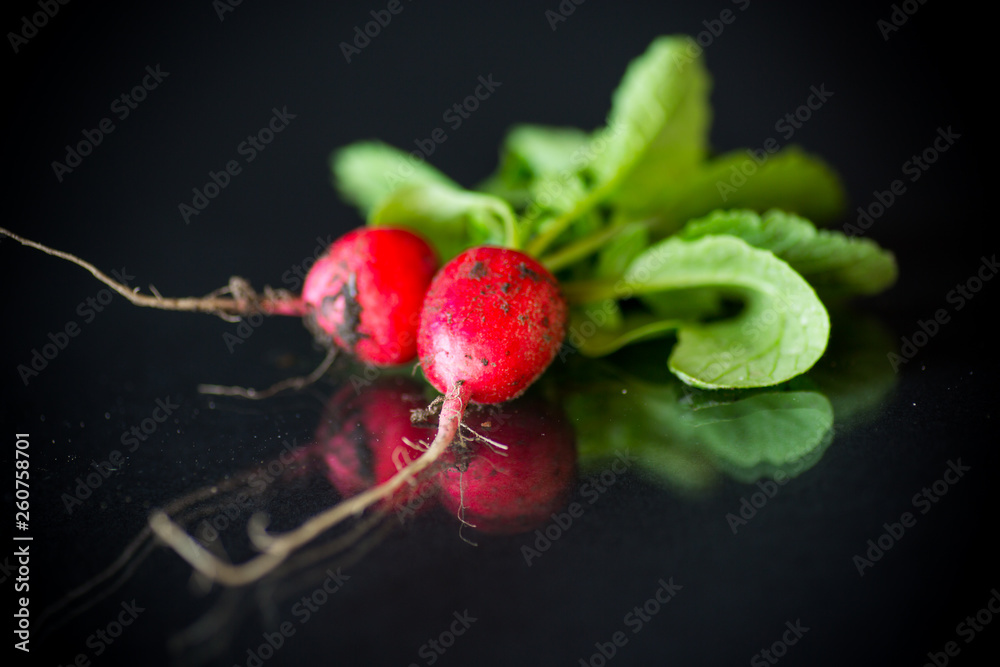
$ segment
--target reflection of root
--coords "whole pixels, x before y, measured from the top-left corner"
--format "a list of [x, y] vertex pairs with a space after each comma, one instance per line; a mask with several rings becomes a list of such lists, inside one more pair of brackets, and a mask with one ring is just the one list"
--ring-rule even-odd
[[162, 510], [155, 511], [148, 520], [152, 531], [199, 572], [210, 580], [228, 586], [240, 586], [255, 582], [276, 569], [301, 547], [350, 517], [357, 517], [373, 505], [389, 498], [403, 485], [437, 461], [455, 439], [464, 410], [464, 402], [460, 384], [447, 394], [440, 410], [438, 430], [434, 440], [424, 453], [390, 478], [376, 486], [343, 501], [306, 521], [294, 530], [273, 536], [260, 526], [255, 528], [254, 542], [263, 547], [261, 554], [239, 565], [233, 565], [213, 555], [198, 543]]
[[230, 396], [238, 396], [246, 399], [255, 400], [265, 399], [288, 389], [300, 390], [314, 383], [322, 377], [329, 369], [336, 357], [339, 349], [331, 345], [328, 349], [326, 356], [319, 366], [307, 376], [290, 378], [281, 381], [264, 390], [234, 386], [227, 386], [208, 384], [198, 384], [198, 392], [204, 394]]
[[488, 445], [499, 455], [506, 456], [509, 448], [507, 445], [489, 438], [479, 433], [467, 425], [463, 423], [461, 427], [471, 433], [474, 438]]
[[[241, 620], [255, 612], [261, 613], [266, 620], [268, 609], [281, 602], [322, 581], [326, 576], [326, 569], [350, 567], [372, 551], [395, 527], [395, 522], [387, 521], [385, 514], [375, 513], [361, 521], [348, 532], [327, 543], [300, 552], [259, 582], [253, 589], [245, 587], [226, 588], [213, 607], [192, 624], [170, 639], [169, 648], [173, 654], [185, 654], [179, 664], [192, 665], [205, 663], [221, 654], [228, 648]], [[257, 604], [245, 604], [254, 591]]]
[[[35, 621], [42, 638], [105, 599], [127, 582], [138, 567], [153, 550], [155, 543], [152, 530], [147, 526], [128, 544], [116, 560], [104, 570], [41, 611]], [[211, 514], [220, 506], [225, 493], [241, 486], [245, 476], [238, 476], [217, 484], [199, 489], [168, 504], [165, 510], [181, 514], [186, 522]], [[213, 497], [218, 497], [220, 502], [192, 511], [187, 511], [191, 506]], [[104, 590], [90, 594], [106, 582], [110, 582]], [[58, 615], [65, 609], [70, 609], [63, 616]]]
[[460, 495], [460, 501], [458, 510], [456, 516], [460, 522], [459, 531], [459, 535], [460, 539], [473, 546], [478, 546], [478, 544], [467, 538], [463, 534], [463, 530], [466, 525], [474, 529], [477, 525], [467, 522], [464, 516], [466, 507], [464, 504], [464, 477], [467, 467], [463, 467], [459, 469], [460, 475], [459, 485]]

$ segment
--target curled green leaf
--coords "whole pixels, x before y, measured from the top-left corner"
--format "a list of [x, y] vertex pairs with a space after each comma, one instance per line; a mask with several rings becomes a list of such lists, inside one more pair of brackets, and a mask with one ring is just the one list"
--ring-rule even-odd
[[[670, 238], [651, 247], [635, 260], [621, 280], [602, 289], [588, 289], [586, 301], [595, 301], [599, 296], [625, 298], [675, 291], [710, 289], [742, 303], [742, 308], [735, 316], [709, 321], [686, 320], [676, 326], [678, 339], [669, 359], [670, 369], [688, 384], [703, 388], [744, 388], [774, 385], [806, 372], [823, 355], [829, 335], [830, 324], [827, 312], [809, 284], [785, 262], [768, 251], [756, 249], [740, 239], [729, 236], [710, 236], [692, 241]], [[661, 311], [661, 320], [671, 320]]]

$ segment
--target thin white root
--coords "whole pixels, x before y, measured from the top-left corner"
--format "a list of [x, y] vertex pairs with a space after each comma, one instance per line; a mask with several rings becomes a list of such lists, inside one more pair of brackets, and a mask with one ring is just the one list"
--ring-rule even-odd
[[364, 511], [377, 503], [390, 497], [404, 484], [425, 470], [440, 458], [456, 437], [464, 410], [464, 401], [460, 384], [448, 392], [441, 408], [438, 430], [434, 440], [424, 453], [386, 481], [344, 501], [307, 520], [301, 526], [285, 534], [271, 535], [258, 525], [252, 528], [254, 533], [251, 539], [264, 549], [261, 554], [244, 563], [236, 565], [223, 561], [207, 551], [165, 513], [159, 510], [150, 515], [149, 524], [154, 533], [204, 576], [227, 586], [242, 586], [258, 580], [276, 568], [299, 548], [348, 518], [361, 515]]
[[[139, 293], [138, 288], [131, 288], [115, 280], [90, 263], [70, 253], [60, 251], [22, 237], [0, 226], [0, 234], [7, 236], [24, 245], [65, 260], [84, 268], [96, 278], [135, 305], [166, 310], [213, 313], [221, 316], [228, 315], [243, 315], [255, 312], [270, 314], [280, 312], [285, 314], [302, 310], [301, 301], [289, 292], [280, 290], [267, 290], [274, 300], [261, 300], [252, 290], [242, 298], [235, 298], [201, 297], [163, 298], [154, 288], [152, 296]], [[300, 315], [305, 312], [295, 312]]]
[[330, 369], [340, 349], [331, 344], [324, 359], [316, 369], [306, 376], [290, 378], [278, 382], [266, 389], [260, 390], [235, 386], [229, 386], [209, 384], [200, 384], [197, 388], [199, 393], [211, 395], [236, 396], [251, 400], [259, 400], [268, 398], [287, 389], [300, 390], [318, 381]]
[[469, 432], [477, 439], [487, 444], [496, 450], [498, 454], [505, 455], [509, 447], [505, 444], [499, 442], [489, 438], [479, 433], [464, 423], [460, 426]]

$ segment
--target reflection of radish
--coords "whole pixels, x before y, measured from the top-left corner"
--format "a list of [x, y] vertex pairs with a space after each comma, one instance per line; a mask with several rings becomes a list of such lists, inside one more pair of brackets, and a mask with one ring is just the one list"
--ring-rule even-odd
[[[469, 449], [451, 449], [444, 457], [449, 467], [440, 474], [441, 490], [441, 505], [482, 532], [494, 534], [513, 534], [531, 530], [544, 523], [565, 505], [576, 470], [576, 455], [573, 429], [558, 407], [532, 398], [521, 398], [497, 411], [474, 408], [466, 412], [463, 434], [472, 433]], [[493, 443], [503, 444], [507, 449], [498, 449]]]
[[[423, 455], [387, 482], [372, 489], [371, 495], [356, 503], [361, 507], [393, 494], [395, 490], [438, 460], [453, 443], [468, 403], [502, 403], [517, 397], [541, 375], [554, 358], [565, 336], [567, 307], [554, 277], [534, 259], [516, 250], [497, 247], [477, 247], [465, 251], [447, 263], [435, 276], [425, 297], [418, 336], [418, 351], [421, 368], [433, 386], [446, 394], [439, 406], [438, 427], [434, 440]], [[330, 522], [352, 506], [346, 505], [323, 518]]]
[[[345, 387], [331, 398], [316, 434], [317, 454], [325, 464], [328, 478], [343, 497], [350, 497], [390, 478], [420, 455], [420, 451], [408, 445], [407, 441], [417, 444], [432, 434], [428, 428], [414, 425], [411, 421], [411, 410], [425, 407], [421, 385], [412, 379], [403, 377], [384, 377], [378, 379], [360, 393], [355, 393], [351, 387]], [[423, 500], [434, 495], [434, 484], [428, 481], [398, 490], [387, 504], [394, 509], [406, 504], [424, 505]]]

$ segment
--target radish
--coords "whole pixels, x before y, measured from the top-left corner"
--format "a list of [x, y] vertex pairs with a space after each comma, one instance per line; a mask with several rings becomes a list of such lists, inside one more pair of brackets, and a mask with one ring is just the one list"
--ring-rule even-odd
[[363, 362], [378, 366], [389, 366], [405, 363], [416, 358], [416, 339], [423, 296], [438, 266], [437, 254], [425, 240], [409, 230], [389, 227], [364, 227], [349, 232], [335, 241], [311, 268], [305, 279], [301, 298], [285, 290], [265, 289], [263, 294], [257, 294], [244, 279], [232, 277], [228, 286], [204, 297], [164, 298], [151, 286], [152, 295], [141, 294], [114, 280], [89, 263], [75, 256], [23, 238], [1, 227], [0, 233], [29, 246], [80, 265], [135, 305], [169, 310], [207, 312], [232, 319], [257, 313], [302, 317], [318, 341], [330, 350], [322, 365], [309, 376], [284, 381], [265, 391], [203, 384], [198, 388], [205, 393], [235, 394], [250, 398], [263, 398], [288, 387], [300, 388], [321, 376], [332, 362], [335, 349], [343, 349]]
[[457, 392], [463, 402], [500, 403], [518, 397], [551, 363], [565, 336], [567, 306], [555, 278], [537, 261], [516, 250], [488, 246], [469, 249], [451, 260], [435, 277], [427, 293], [421, 315], [417, 346], [422, 369], [429, 382], [442, 393]]
[[463, 414], [470, 403], [501, 403], [517, 397], [543, 373], [555, 356], [565, 337], [568, 308], [555, 279], [538, 261], [515, 249], [485, 246], [466, 250], [443, 266], [433, 278], [424, 300], [416, 344], [421, 366], [430, 383], [446, 395], [431, 404], [438, 413], [438, 429], [432, 442], [417, 459], [383, 482], [345, 500], [304, 522], [298, 528], [280, 535], [269, 535], [262, 529], [255, 531], [255, 544], [263, 553], [240, 566], [225, 562], [197, 545], [164, 511], [154, 512], [149, 521], [151, 530], [207, 578], [229, 585], [244, 585], [277, 568], [294, 551], [344, 521], [389, 498], [440, 459], [455, 439], [462, 424]]
[[423, 297], [438, 266], [436, 254], [426, 241], [408, 230], [384, 227], [364, 227], [348, 233], [332, 244], [310, 269], [303, 284], [302, 299], [306, 307], [306, 321], [312, 328], [332, 337], [336, 344], [362, 361], [380, 366], [398, 365], [416, 358], [416, 334]]
[[[441, 487], [441, 505], [481, 532], [489, 534], [514, 534], [529, 531], [541, 525], [565, 505], [576, 470], [575, 436], [571, 425], [557, 405], [549, 404], [535, 397], [521, 397], [498, 413], [474, 407], [467, 413], [463, 432], [473, 434], [469, 447], [449, 450], [443, 458], [449, 464], [439, 476]], [[504, 449], [497, 449], [494, 443], [503, 443]]]
[[[419, 442], [429, 434], [429, 429], [412, 423], [411, 412], [425, 407], [422, 385], [409, 377], [379, 377], [361, 393], [356, 393], [350, 385], [343, 388], [327, 402], [323, 419], [316, 433], [315, 455], [323, 462], [329, 480], [344, 498], [354, 496], [376, 484], [386, 481], [420, 455]], [[428, 481], [419, 485], [413, 484], [399, 491], [383, 504], [389, 509], [399, 509], [404, 506], [431, 507], [423, 500], [434, 496], [436, 484]]]

